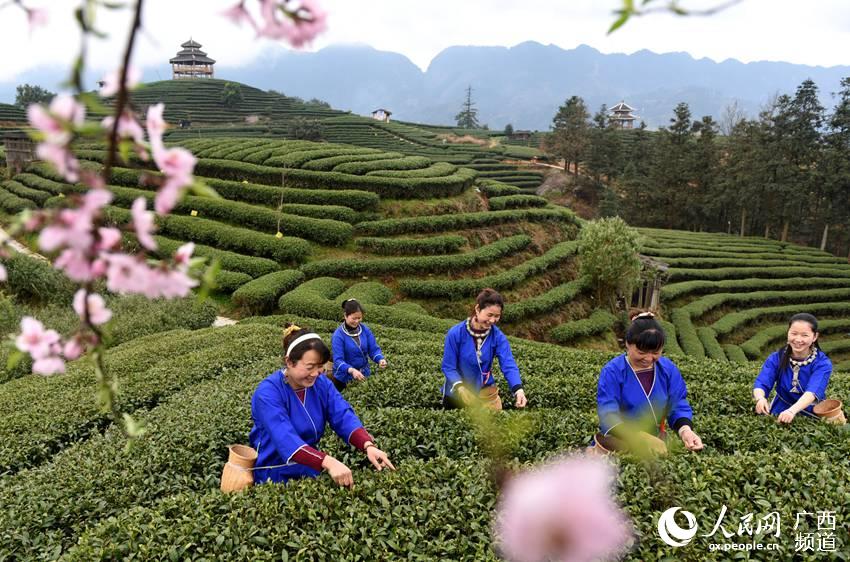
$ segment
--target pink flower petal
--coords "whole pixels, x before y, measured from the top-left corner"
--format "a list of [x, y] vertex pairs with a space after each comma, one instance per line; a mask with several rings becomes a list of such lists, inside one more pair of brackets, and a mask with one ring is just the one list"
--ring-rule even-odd
[[[109, 97], [114, 95], [119, 91], [121, 70], [120, 68], [104, 76], [104, 84], [100, 90], [100, 95], [104, 97]], [[126, 88], [131, 91], [139, 82], [141, 78], [141, 70], [130, 65], [127, 70], [126, 83]]]
[[35, 374], [45, 375], [46, 376], [65, 372], [65, 362], [60, 357], [54, 356], [50, 356], [48, 357], [40, 358], [33, 362], [32, 372]]
[[131, 210], [133, 226], [140, 244], [148, 250], [157, 250], [157, 245], [151, 234], [155, 229], [154, 218], [154, 214], [146, 210], [146, 206], [147, 202], [145, 198], [139, 197], [133, 202]]

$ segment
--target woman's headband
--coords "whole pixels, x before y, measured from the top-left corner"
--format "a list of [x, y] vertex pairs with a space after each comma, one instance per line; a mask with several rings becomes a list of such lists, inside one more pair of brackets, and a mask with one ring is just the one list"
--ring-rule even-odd
[[303, 342], [308, 340], [315, 339], [321, 339], [321, 337], [314, 333], [309, 333], [298, 337], [288, 346], [285, 356], [289, 357], [294, 347]]
[[647, 311], [646, 312], [642, 312], [632, 317], [631, 320], [632, 322], [638, 319], [645, 318], [655, 318], [655, 314], [651, 312]]

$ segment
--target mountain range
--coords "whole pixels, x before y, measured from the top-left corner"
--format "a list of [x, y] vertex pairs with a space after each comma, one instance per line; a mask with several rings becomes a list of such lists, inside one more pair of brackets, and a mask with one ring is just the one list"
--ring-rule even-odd
[[[746, 63], [731, 59], [719, 63], [707, 58], [697, 59], [683, 52], [659, 54], [644, 50], [629, 54], [605, 54], [585, 44], [571, 50], [529, 41], [510, 47], [452, 46], [439, 53], [424, 72], [402, 54], [377, 50], [365, 45], [333, 45], [315, 52], [278, 51], [238, 67], [216, 67], [216, 77], [245, 83], [263, 89], [274, 89], [292, 96], [323, 99], [336, 108], [366, 115], [378, 107], [392, 110], [394, 119], [435, 124], [451, 124], [461, 108], [467, 86], [471, 87], [481, 123], [498, 130], [510, 122], [515, 129], [547, 130], [559, 105], [572, 95], [582, 96], [592, 114], [603, 104], [611, 106], [622, 100], [637, 109], [635, 113], [651, 128], [667, 125], [677, 103], [687, 101], [695, 119], [708, 114], [719, 120], [725, 107], [734, 101], [751, 117], [775, 94], [792, 94], [801, 82], [809, 77], [818, 85], [822, 104], [829, 110], [835, 105], [831, 94], [839, 89], [841, 78], [850, 77], [850, 66], [821, 67], [767, 61]], [[46, 76], [65, 74], [39, 69], [18, 78], [18, 82], [38, 83], [50, 88]], [[146, 81], [170, 77], [170, 66], [144, 69]], [[0, 84], [0, 101], [13, 101], [14, 84]]]

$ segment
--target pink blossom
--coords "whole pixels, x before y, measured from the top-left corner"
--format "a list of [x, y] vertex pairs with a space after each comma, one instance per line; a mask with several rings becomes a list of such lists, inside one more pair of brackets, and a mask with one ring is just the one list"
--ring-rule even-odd
[[314, 0], [302, 0], [298, 9], [293, 12], [282, 6], [278, 0], [262, 0], [261, 14], [265, 25], [258, 31], [258, 35], [274, 39], [284, 39], [295, 47], [299, 48], [310, 42], [320, 33], [326, 30], [326, 14]]
[[65, 94], [59, 94], [53, 98], [47, 111], [43, 106], [36, 104], [30, 105], [27, 110], [30, 124], [45, 136], [45, 142], [58, 145], [65, 145], [72, 139], [73, 127], [78, 127], [83, 124], [85, 116], [85, 106], [75, 100], [72, 96]]
[[[103, 80], [104, 84], [100, 90], [100, 95], [104, 97], [109, 97], [115, 95], [119, 90], [120, 84], [121, 68], [120, 68], [106, 75]], [[141, 70], [132, 66], [128, 66], [125, 85], [128, 90], [135, 88], [141, 78]]]
[[539, 562], [552, 560], [578, 562], [612, 558], [622, 553], [632, 535], [631, 523], [616, 503], [613, 493], [613, 484], [616, 476], [613, 466], [603, 459], [580, 456], [572, 456], [535, 470], [525, 472], [508, 481], [499, 503], [495, 531], [505, 558], [514, 562]]
[[72, 361], [78, 359], [84, 353], [84, 347], [79, 337], [74, 337], [66, 342], [62, 353], [66, 360]]
[[145, 288], [149, 283], [151, 275], [150, 271], [146, 264], [135, 257], [122, 253], [108, 254], [106, 259], [107, 263], [106, 275], [107, 281], [107, 289], [113, 293], [124, 294], [141, 294], [145, 292]]
[[142, 246], [149, 250], [156, 250], [157, 245], [151, 233], [155, 230], [154, 219], [154, 214], [146, 210], [146, 206], [147, 202], [145, 198], [139, 197], [133, 202], [131, 210], [133, 225], [138, 239]]
[[61, 144], [43, 143], [39, 143], [36, 149], [36, 153], [39, 158], [54, 165], [60, 175], [62, 175], [68, 182], [75, 183], [79, 180], [79, 163], [70, 150], [65, 146]]
[[51, 346], [59, 342], [60, 338], [59, 334], [54, 330], [46, 330], [41, 322], [34, 318], [29, 316], [24, 316], [21, 322], [21, 334], [17, 336], [15, 343], [17, 348], [21, 351], [27, 352], [35, 359], [47, 358], [51, 353]]
[[67, 144], [70, 140], [72, 136], [71, 132], [66, 129], [59, 120], [55, 119], [41, 104], [30, 104], [27, 109], [27, 114], [30, 125], [31, 125], [45, 136], [46, 142], [53, 144]]
[[198, 285], [197, 281], [188, 276], [185, 272], [173, 270], [154, 270], [154, 274], [149, 279], [149, 283], [144, 293], [149, 299], [162, 298], [169, 299], [179, 297], [184, 297], [190, 294], [192, 288]]
[[97, 248], [99, 250], [109, 250], [114, 248], [121, 240], [121, 231], [113, 227], [99, 227], [98, 232], [100, 239]]
[[64, 272], [67, 277], [73, 281], [80, 283], [85, 283], [93, 280], [96, 276], [92, 268], [92, 264], [89, 257], [85, 251], [74, 248], [66, 248], [54, 262], [54, 266]]
[[163, 185], [159, 189], [155, 197], [154, 207], [156, 212], [161, 215], [168, 214], [176, 205], [182, 196], [185, 187], [188, 182], [186, 178], [175, 177], [173, 178], [167, 178]]
[[190, 183], [190, 179], [195, 165], [197, 161], [190, 151], [183, 148], [178, 147], [167, 149], [154, 147], [153, 152], [154, 160], [160, 170], [169, 177], [185, 179], [185, 183]]
[[51, 252], [65, 246], [76, 249], [79, 256], [65, 256], [65, 260], [77, 261], [90, 251], [94, 241], [93, 230], [93, 223], [100, 210], [112, 200], [113, 196], [110, 191], [103, 189], [91, 189], [83, 197], [81, 206], [77, 209], [64, 209], [60, 211], [54, 224], [44, 227], [39, 236], [39, 246], [43, 251]]
[[104, 189], [90, 189], [84, 196], [83, 201], [83, 205], [80, 210], [89, 215], [94, 215], [103, 207], [109, 204], [114, 197], [111, 191]]
[[106, 184], [101, 174], [97, 173], [92, 170], [82, 169], [80, 173], [81, 182], [93, 189], [106, 189]]
[[39, 26], [44, 26], [48, 23], [48, 18], [46, 10], [38, 8], [25, 8], [27, 15], [28, 22], [31, 30]]
[[185, 271], [187, 270], [189, 262], [194, 251], [195, 245], [193, 242], [188, 242], [178, 248], [174, 256], [174, 261], [179, 270]]
[[73, 300], [73, 308], [80, 318], [83, 319], [87, 311], [88, 315], [88, 321], [93, 325], [100, 325], [109, 321], [112, 317], [112, 313], [106, 306], [104, 299], [100, 295], [93, 293], [89, 293], [84, 289], [79, 289], [76, 293]]
[[106, 273], [108, 266], [107, 260], [102, 258], [97, 258], [92, 262], [91, 269], [91, 273], [94, 278], [99, 278], [103, 277]]
[[162, 137], [165, 131], [167, 125], [163, 118], [164, 107], [164, 103], [158, 103], [148, 108], [146, 119], [146, 126], [152, 147], [157, 147], [161, 148], [163, 146]]
[[[130, 138], [137, 143], [142, 143], [144, 140], [144, 132], [141, 126], [135, 118], [132, 113], [124, 111], [118, 122], [118, 128], [117, 133], [120, 138]], [[102, 127], [110, 131], [115, 121], [114, 116], [108, 116], [102, 120]]]
[[33, 362], [32, 371], [35, 374], [45, 375], [46, 376], [65, 372], [65, 363], [59, 356], [50, 356], [38, 359]]
[[244, 6], [244, 1], [240, 1], [240, 2], [228, 9], [222, 12], [221, 15], [231, 20], [235, 24], [240, 26], [243, 21], [247, 21], [254, 29], [257, 29], [257, 25], [253, 18]]
[[1, 263], [0, 266], [0, 282], [4, 282], [7, 281], [8, 275], [6, 268]]

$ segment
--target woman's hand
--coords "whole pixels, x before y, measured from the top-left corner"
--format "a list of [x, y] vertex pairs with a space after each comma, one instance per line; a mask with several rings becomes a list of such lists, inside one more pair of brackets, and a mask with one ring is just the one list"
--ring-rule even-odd
[[680, 436], [686, 448], [691, 451], [695, 451], [702, 450], [704, 447], [702, 440], [690, 427], [684, 426], [679, 433]]
[[369, 460], [378, 471], [382, 471], [385, 467], [395, 471], [395, 468], [388, 458], [387, 454], [373, 445], [369, 447], [370, 443], [367, 443], [366, 454]]
[[779, 414], [777, 421], [780, 423], [790, 424], [796, 416], [796, 412], [795, 412], [790, 409], [788, 409]]
[[756, 402], [755, 409], [756, 414], [765, 415], [769, 415], [770, 411], [769, 401], [763, 397]]
[[382, 368], [386, 368], [388, 364], [386, 359], [382, 358], [378, 363], [379, 367]]
[[345, 487], [353, 487], [353, 476], [351, 470], [344, 464], [333, 457], [329, 455], [323, 459], [322, 466], [329, 474], [334, 481], [339, 485]]
[[515, 394], [515, 406], [518, 408], [524, 408], [527, 404], [527, 399], [523, 389], [519, 389]]
[[362, 374], [362, 372], [352, 367], [353, 368], [349, 368], [349, 372], [355, 380], [356, 380], [360, 381], [365, 380], [366, 377]]
[[473, 403], [474, 403], [475, 397], [467, 388], [462, 385], [458, 385], [457, 389], [455, 393], [457, 397], [465, 407]]

